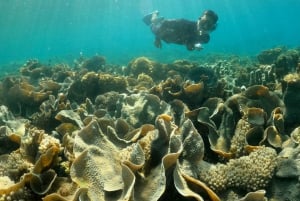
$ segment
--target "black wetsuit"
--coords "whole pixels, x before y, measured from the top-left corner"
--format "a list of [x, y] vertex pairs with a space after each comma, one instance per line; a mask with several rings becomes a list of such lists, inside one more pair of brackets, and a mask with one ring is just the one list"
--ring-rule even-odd
[[166, 42], [167, 43], [173, 43], [182, 45], [186, 45], [187, 49], [190, 50], [194, 50], [195, 48], [195, 44], [199, 43], [201, 44], [210, 42], [209, 41], [209, 35], [207, 34], [203, 35], [199, 35], [199, 33], [197, 30], [197, 24], [196, 22], [183, 19], [169, 19], [165, 20], [165, 19], [157, 23], [153, 23], [151, 26], [152, 31], [155, 35], [156, 37], [156, 42], [155, 40], [156, 45], [161, 43], [160, 40], [162, 40]]

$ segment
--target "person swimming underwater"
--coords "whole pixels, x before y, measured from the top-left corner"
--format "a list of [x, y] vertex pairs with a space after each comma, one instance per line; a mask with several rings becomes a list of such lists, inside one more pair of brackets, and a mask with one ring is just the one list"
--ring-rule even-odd
[[155, 41], [154, 43], [157, 48], [161, 48], [162, 46], [161, 40], [167, 43], [172, 43], [176, 44], [185, 45], [189, 51], [195, 50], [199, 50], [203, 49], [202, 44], [208, 43], [210, 39], [210, 33], [216, 29], [218, 19], [218, 15], [214, 11], [210, 10], [206, 10], [199, 18], [197, 22], [195, 21], [191, 21], [184, 19], [164, 19], [164, 17], [159, 17], [159, 12], [155, 11], [145, 16], [144, 16], [143, 20], [145, 24], [151, 27], [151, 29], [155, 36]]

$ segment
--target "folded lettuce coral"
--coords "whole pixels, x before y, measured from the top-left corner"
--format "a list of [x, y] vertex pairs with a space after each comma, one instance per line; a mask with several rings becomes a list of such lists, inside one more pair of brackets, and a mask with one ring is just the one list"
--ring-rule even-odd
[[132, 94], [128, 96], [128, 95], [123, 94], [121, 98], [118, 101], [116, 107], [115, 115], [118, 119], [120, 117], [125, 120], [126, 120], [128, 124], [133, 126], [134, 127], [139, 127], [144, 124], [149, 123], [150, 123], [154, 124], [156, 117], [161, 114], [164, 113], [168, 114], [171, 106], [164, 101], [160, 99], [156, 95], [144, 93], [140, 93], [138, 94]]
[[[80, 188], [88, 188], [87, 195], [91, 200], [146, 200], [153, 201], [167, 198], [170, 192], [175, 192], [183, 197], [192, 197], [200, 201], [204, 200], [200, 192], [205, 192], [204, 196], [210, 197], [215, 201], [220, 199], [206, 185], [188, 175], [196, 175], [193, 169], [202, 160], [204, 153], [204, 146], [201, 137], [194, 127], [191, 121], [187, 120], [182, 126], [182, 130], [178, 133], [176, 125], [171, 121], [172, 117], [165, 115], [161, 115], [156, 118], [155, 130], [150, 130], [146, 133], [136, 142], [125, 141], [108, 135], [116, 135], [112, 127], [108, 126], [107, 132], [103, 132], [100, 128], [97, 121], [92, 121], [76, 135], [74, 143], [74, 149], [75, 159], [71, 168], [71, 178], [78, 184]], [[197, 191], [190, 189], [191, 184]]]

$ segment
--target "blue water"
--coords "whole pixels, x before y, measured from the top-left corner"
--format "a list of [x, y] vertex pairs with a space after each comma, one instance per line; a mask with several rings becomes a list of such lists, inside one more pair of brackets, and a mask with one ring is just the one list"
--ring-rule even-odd
[[[163, 60], [186, 59], [213, 53], [230, 53], [242, 55], [255, 55], [263, 50], [280, 45], [291, 47], [300, 47], [300, 0], [0, 0], [0, 64], [23, 61], [32, 58], [37, 58], [42, 61], [53, 60], [63, 61], [77, 58], [81, 53], [85, 56], [91, 56], [97, 54], [104, 55], [110, 63], [126, 64], [132, 59], [139, 56], [148, 56], [154, 59]], [[202, 52], [188, 52], [184, 46], [163, 44], [163, 50], [156, 49], [153, 45], [154, 37], [149, 28], [140, 20], [144, 15], [154, 10], [158, 10], [166, 18], [184, 18], [192, 20], [196, 20], [205, 9], [213, 9], [219, 16], [219, 22], [216, 31], [211, 34], [211, 40]]]

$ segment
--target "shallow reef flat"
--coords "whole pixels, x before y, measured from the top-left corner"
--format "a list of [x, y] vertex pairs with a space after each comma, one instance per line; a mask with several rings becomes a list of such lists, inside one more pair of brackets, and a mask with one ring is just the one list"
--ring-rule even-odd
[[169, 63], [162, 63], [146, 57], [135, 58], [125, 66], [108, 64], [104, 56], [96, 56], [89, 58], [79, 58], [72, 66], [62, 63], [46, 65], [35, 59], [29, 60], [19, 68], [19, 74], [2, 76], [0, 86], [0, 201], [39, 201], [170, 201], [267, 201], [300, 200], [300, 55], [299, 49], [290, 49], [278, 47], [260, 52], [256, 58], [245, 58], [232, 55], [209, 55], [201, 61], [175, 60]]

